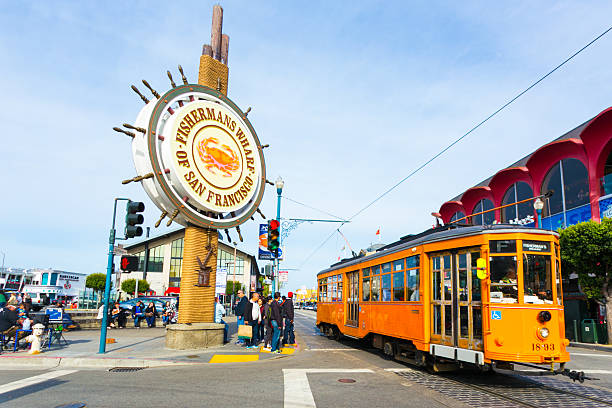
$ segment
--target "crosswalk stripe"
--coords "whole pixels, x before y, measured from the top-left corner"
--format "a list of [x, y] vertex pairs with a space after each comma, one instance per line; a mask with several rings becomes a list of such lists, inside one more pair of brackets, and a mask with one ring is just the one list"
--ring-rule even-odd
[[29, 386], [37, 384], [52, 379], [70, 374], [79, 371], [77, 370], [59, 370], [55, 371], [50, 371], [50, 372], [35, 376], [12, 382], [4, 385], [0, 385], [0, 394], [8, 393], [9, 392]]
[[373, 371], [369, 369], [283, 369], [284, 379], [284, 408], [316, 408], [314, 400], [306, 373], [372, 373]]

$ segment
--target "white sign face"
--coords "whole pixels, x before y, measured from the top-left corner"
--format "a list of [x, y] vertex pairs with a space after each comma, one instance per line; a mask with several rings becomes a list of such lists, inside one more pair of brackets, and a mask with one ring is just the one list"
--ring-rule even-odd
[[215, 293], [218, 294], [225, 294], [226, 290], [227, 272], [227, 268], [222, 267], [218, 267], [216, 271], [216, 286]]
[[279, 276], [279, 282], [288, 282], [288, 271], [279, 271], [278, 278]]
[[146, 105], [139, 114], [134, 125], [147, 131], [136, 133], [132, 143], [132, 151], [137, 174], [154, 176], [141, 181], [144, 189], [160, 210], [173, 217], [174, 221], [185, 226], [189, 224], [207, 228], [230, 228], [248, 221], [261, 202], [265, 187], [265, 165], [261, 146], [253, 128], [244, 113], [231, 101], [217, 91], [200, 85], [189, 84], [174, 88]]

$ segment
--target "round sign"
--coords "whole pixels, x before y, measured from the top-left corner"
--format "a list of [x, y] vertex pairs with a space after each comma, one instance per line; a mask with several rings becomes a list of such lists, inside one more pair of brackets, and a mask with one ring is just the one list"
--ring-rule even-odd
[[154, 177], [142, 180], [143, 186], [151, 199], [162, 211], [175, 216], [174, 220], [183, 225], [191, 224], [204, 227], [223, 228], [234, 227], [248, 220], [260, 204], [265, 186], [265, 165], [261, 146], [253, 128], [243, 112], [231, 101], [219, 92], [205, 86], [189, 84], [172, 89], [156, 101], [149, 102], [138, 115], [135, 126], [146, 129], [146, 134], [137, 134], [133, 141], [133, 156], [138, 173], [144, 175], [153, 173]]

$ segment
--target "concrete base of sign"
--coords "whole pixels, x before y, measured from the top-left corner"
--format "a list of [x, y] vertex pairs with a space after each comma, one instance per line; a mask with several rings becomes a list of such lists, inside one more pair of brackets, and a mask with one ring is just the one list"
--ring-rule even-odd
[[193, 349], [202, 349], [219, 346], [223, 346], [224, 325], [215, 323], [193, 323], [191, 324], [174, 324], [166, 327], [166, 339], [165, 344], [166, 348], [178, 350]]

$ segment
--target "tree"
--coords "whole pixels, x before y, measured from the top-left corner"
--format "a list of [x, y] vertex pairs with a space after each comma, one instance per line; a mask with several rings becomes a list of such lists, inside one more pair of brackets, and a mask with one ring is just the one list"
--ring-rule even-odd
[[[136, 279], [128, 279], [123, 281], [121, 285], [121, 290], [127, 293], [134, 294], [134, 296], [138, 296], [135, 292], [136, 288]], [[145, 292], [150, 288], [149, 284], [146, 280], [138, 279], [138, 292]]]
[[572, 272], [577, 274], [581, 290], [586, 296], [599, 302], [603, 299], [606, 307], [608, 342], [612, 342], [612, 219], [604, 218], [601, 223], [590, 221], [574, 225], [560, 231], [560, 240], [561, 256], [564, 274], [567, 275]]
[[106, 274], [102, 273], [94, 273], [89, 275], [88, 275], [86, 279], [85, 286], [94, 290], [94, 292], [103, 292], [105, 289], [106, 278]]
[[244, 293], [245, 287], [240, 282], [236, 281], [230, 281], [228, 280], [226, 284], [226, 290], [225, 294], [228, 296], [232, 295], [237, 296], [237, 294], [238, 290], [242, 290]]

